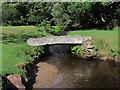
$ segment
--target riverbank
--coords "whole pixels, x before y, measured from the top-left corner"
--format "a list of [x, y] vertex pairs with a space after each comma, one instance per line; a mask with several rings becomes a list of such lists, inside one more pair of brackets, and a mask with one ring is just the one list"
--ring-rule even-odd
[[50, 64], [43, 62], [39, 62], [37, 65], [38, 68], [38, 72], [36, 73], [35, 82], [33, 85], [33, 88], [39, 88], [48, 84], [53, 80], [58, 72], [58, 69], [54, 66]]
[[[120, 28], [118, 27], [114, 28], [114, 29], [109, 31], [107, 30], [85, 30], [71, 31], [66, 34], [71, 35], [81, 35], [90, 36], [94, 38], [92, 39], [94, 40], [90, 41], [95, 47], [92, 48], [94, 54], [97, 54], [97, 57], [99, 57], [103, 60], [112, 59], [118, 61], [119, 61], [118, 57], [119, 55], [119, 51], [118, 44], [119, 46], [118, 37], [118, 31]], [[71, 49], [74, 49], [75, 47], [74, 53], [76, 53], [79, 57], [80, 55], [81, 54], [77, 54], [83, 49], [84, 46], [80, 46], [76, 47], [76, 46]]]
[[[37, 33], [39, 32], [35, 29], [34, 28], [36, 27], [30, 26], [31, 27], [27, 26], [13, 26], [11, 27], [3, 27], [2, 32], [2, 37], [1, 37], [2, 39], [1, 44], [2, 42], [1, 48], [0, 48], [2, 52], [1, 51], [2, 57], [2, 72], [0, 74], [3, 76], [7, 77], [9, 75], [16, 75], [14, 74], [20, 75], [25, 82], [26, 82], [30, 79], [29, 78], [26, 74], [27, 73], [26, 66], [27, 65], [30, 63], [31, 63], [41, 56], [44, 52], [44, 47], [30, 47], [26, 44], [26, 40], [31, 37], [40, 37], [45, 35], [45, 32], [44, 34], [42, 33]], [[27, 29], [29, 30], [26, 30]]]

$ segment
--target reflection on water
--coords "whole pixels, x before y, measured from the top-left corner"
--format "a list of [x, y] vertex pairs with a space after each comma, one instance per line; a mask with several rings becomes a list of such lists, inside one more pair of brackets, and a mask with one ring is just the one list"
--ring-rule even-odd
[[119, 87], [120, 89], [119, 83], [120, 79], [119, 74], [120, 76], [120, 63], [115, 62], [111, 61], [92, 60], [82, 60], [78, 58], [75, 56], [68, 54], [61, 53], [57, 54], [54, 54], [50, 56], [42, 58], [42, 60], [45, 60], [45, 62], [50, 64], [54, 66], [58, 69], [59, 72], [58, 73], [55, 77], [48, 85], [42, 87], [47, 88], [117, 88]]

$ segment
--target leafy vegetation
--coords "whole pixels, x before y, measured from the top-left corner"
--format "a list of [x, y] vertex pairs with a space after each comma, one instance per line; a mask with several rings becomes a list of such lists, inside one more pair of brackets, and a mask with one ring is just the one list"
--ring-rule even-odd
[[[50, 26], [63, 26], [65, 27], [60, 27], [60, 30], [64, 30], [89, 29], [93, 29], [95, 28], [100, 29], [104, 29], [109, 30], [114, 28], [115, 27], [120, 25], [119, 15], [120, 13], [120, 4], [117, 2], [11, 2], [13, 3], [8, 2], [4, 2], [2, 5], [3, 15], [3, 25], [11, 25], [15, 26], [26, 25], [32, 25], [41, 24], [45, 22], [48, 22]], [[46, 23], [43, 25], [45, 26], [48, 24]]]
[[37, 25], [36, 27], [39, 32], [42, 33], [48, 33], [49, 35], [47, 36], [54, 35], [59, 35], [64, 31], [61, 30], [61, 26], [51, 26], [47, 24], [46, 26], [41, 25]]
[[73, 47], [72, 46], [71, 51], [72, 51], [76, 53], [76, 54], [80, 54], [79, 53], [82, 48], [82, 46], [80, 45], [78, 45]]

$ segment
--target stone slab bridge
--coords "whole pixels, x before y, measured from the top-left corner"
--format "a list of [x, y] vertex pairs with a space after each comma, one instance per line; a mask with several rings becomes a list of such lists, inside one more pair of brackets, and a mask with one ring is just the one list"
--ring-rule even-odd
[[33, 46], [41, 46], [46, 45], [59, 44], [81, 44], [85, 41], [90, 40], [92, 40], [92, 37], [80, 35], [68, 35], [64, 36], [48, 36], [37, 38], [29, 38], [27, 41], [28, 45]]

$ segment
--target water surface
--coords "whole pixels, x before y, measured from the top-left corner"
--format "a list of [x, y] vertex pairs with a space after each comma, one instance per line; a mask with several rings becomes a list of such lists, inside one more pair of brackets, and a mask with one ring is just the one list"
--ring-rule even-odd
[[[47, 84], [41, 87], [44, 88], [118, 88], [118, 87], [120, 88], [119, 84], [120, 78], [120, 63], [112, 61], [93, 60], [83, 60], [71, 54], [66, 53], [61, 51], [60, 53], [58, 50], [60, 49], [58, 48], [55, 49], [55, 54], [53, 49], [52, 54], [52, 55], [41, 58], [41, 62], [42, 61], [48, 64], [52, 65], [57, 68], [58, 71], [56, 75], [53, 80], [52, 80]], [[57, 49], [57, 52], [56, 51]]]

